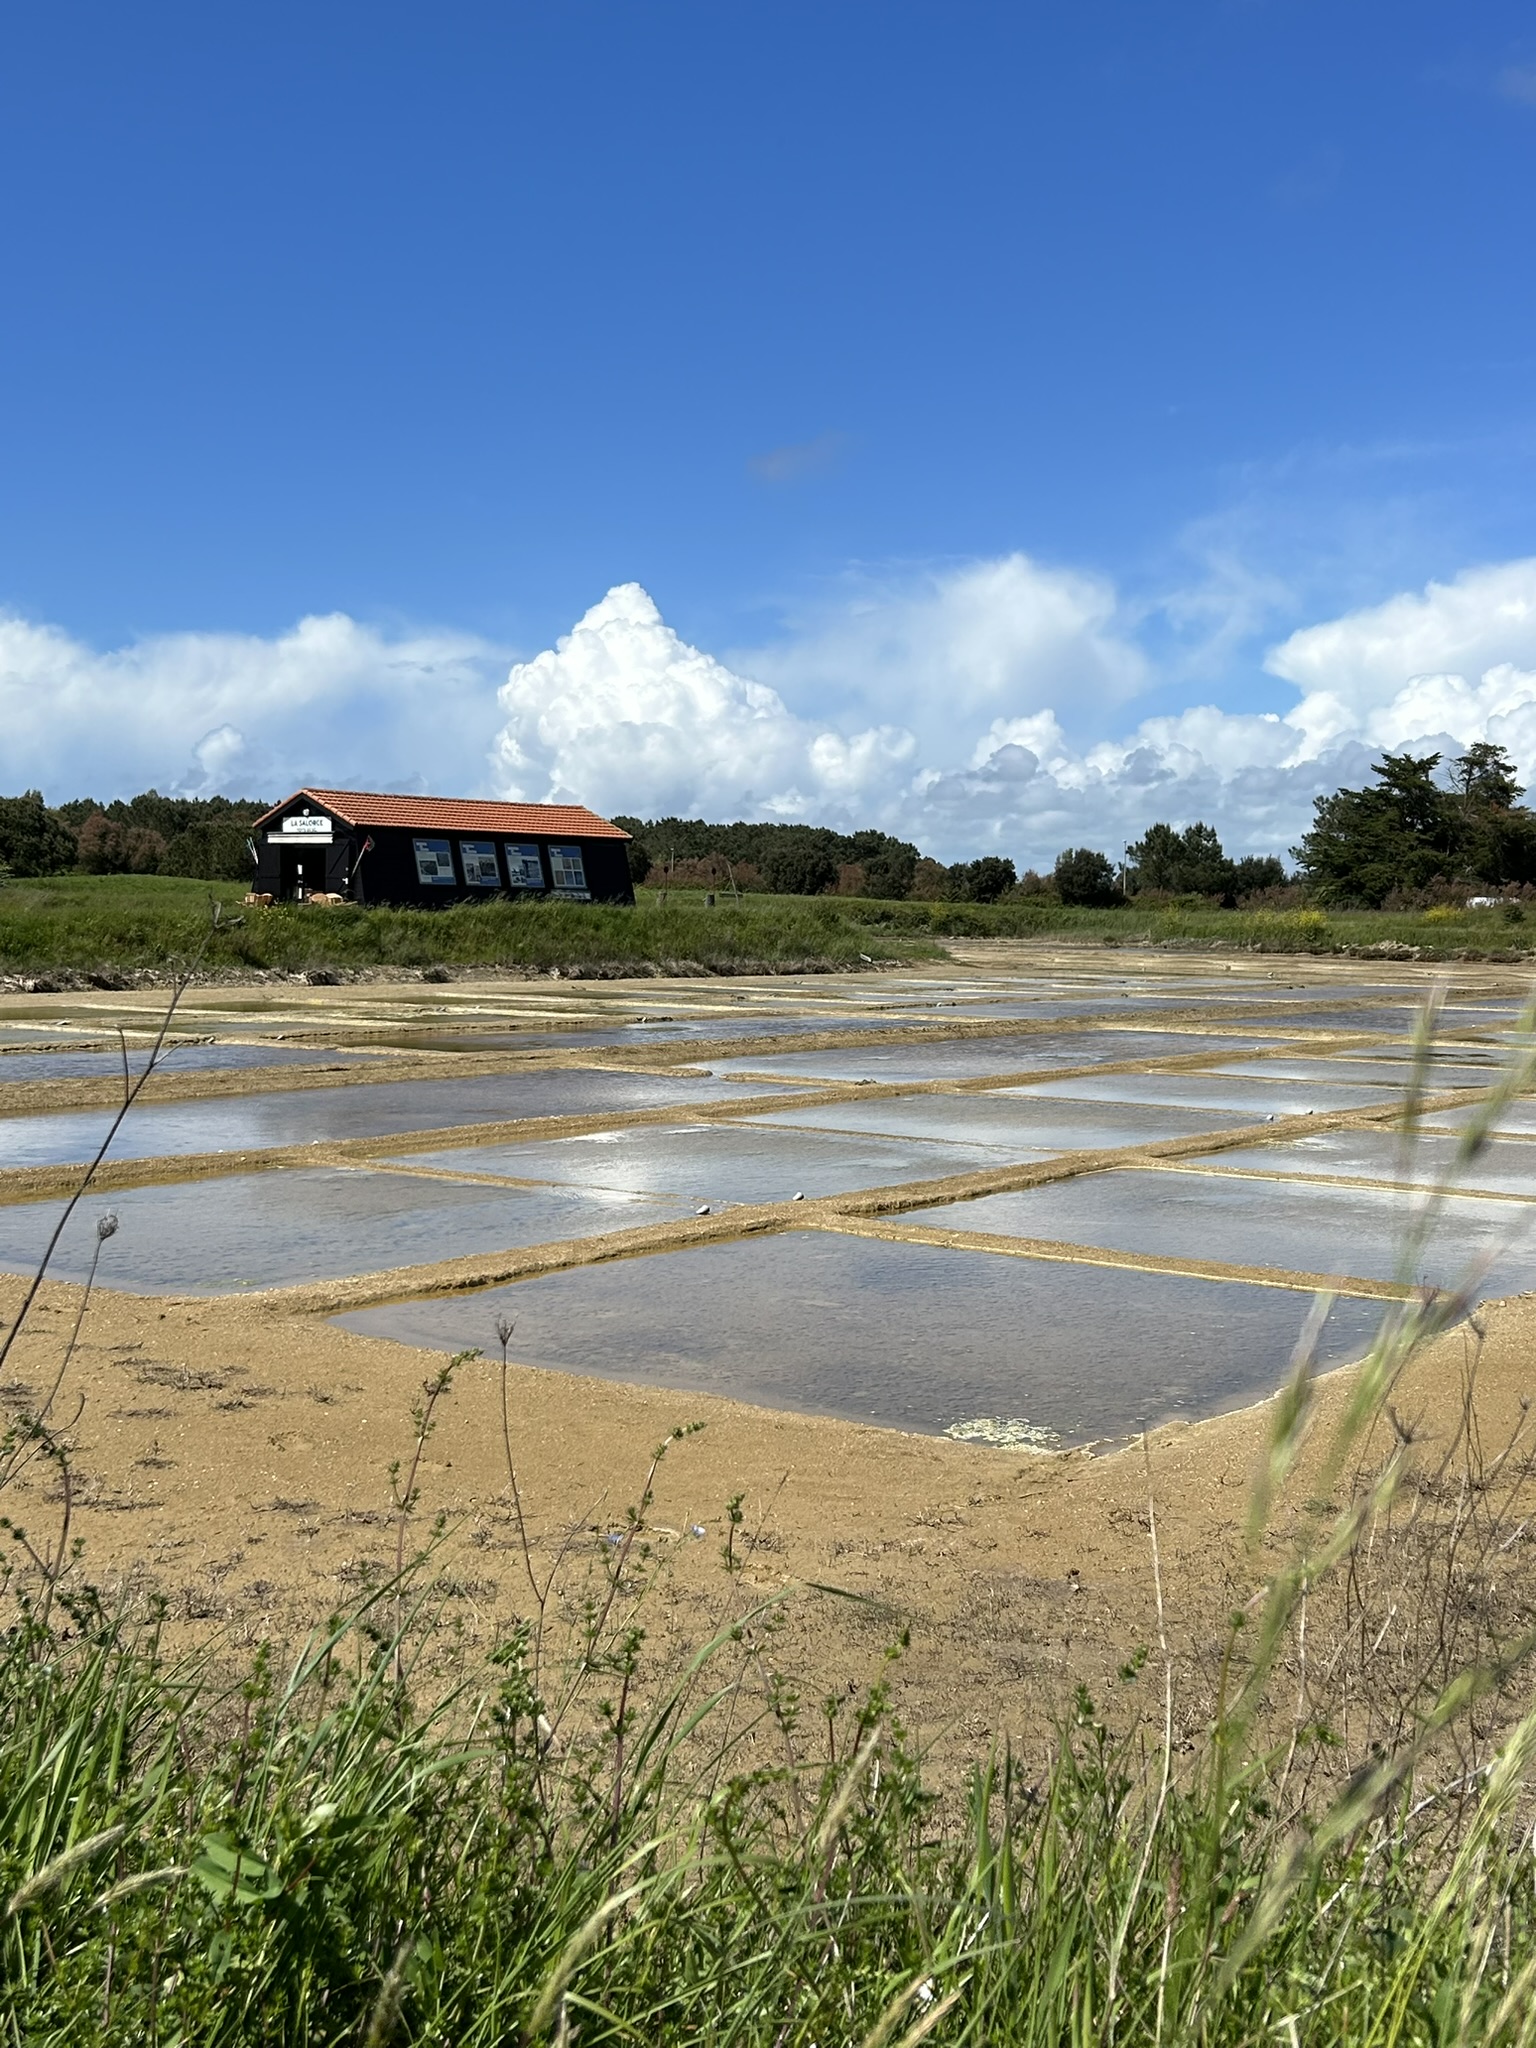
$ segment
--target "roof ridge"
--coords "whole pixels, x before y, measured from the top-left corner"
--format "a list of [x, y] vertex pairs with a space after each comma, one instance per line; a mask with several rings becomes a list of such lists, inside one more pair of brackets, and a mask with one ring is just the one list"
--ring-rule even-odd
[[[259, 827], [303, 797], [318, 803], [352, 826], [395, 824], [405, 829], [432, 830], [548, 832], [563, 830], [575, 837], [630, 838], [623, 829], [582, 803], [532, 803], [514, 799], [449, 797], [409, 793], [336, 789], [316, 784], [302, 786], [254, 821]], [[390, 815], [368, 816], [370, 809]]]

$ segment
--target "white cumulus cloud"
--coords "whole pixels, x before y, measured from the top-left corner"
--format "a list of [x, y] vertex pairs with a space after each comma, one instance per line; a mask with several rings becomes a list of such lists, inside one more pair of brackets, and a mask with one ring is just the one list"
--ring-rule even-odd
[[409, 788], [484, 782], [484, 745], [494, 721], [493, 649], [471, 635], [450, 632], [393, 637], [341, 614], [305, 618], [280, 637], [183, 632], [147, 638], [121, 649], [100, 653], [58, 628], [0, 614], [0, 789], [40, 786], [53, 801], [85, 793], [108, 799], [152, 785], [194, 793], [281, 795], [305, 781]]
[[1431, 736], [1494, 741], [1536, 766], [1536, 558], [1472, 569], [1449, 583], [1431, 582], [1422, 593], [1401, 593], [1378, 605], [1298, 631], [1271, 652], [1264, 666], [1302, 691], [1301, 701], [1286, 717], [1302, 737], [1303, 752], [1316, 753], [1349, 738], [1374, 747], [1402, 748]]
[[1088, 712], [1120, 706], [1148, 686], [1153, 674], [1111, 583], [1102, 577], [1051, 567], [1014, 552], [1001, 558], [888, 578], [855, 577], [832, 599], [789, 620], [790, 632], [777, 644], [733, 656], [796, 703], [872, 708], [917, 734], [925, 746], [950, 743], [957, 719], [972, 726], [1070, 704]]
[[775, 689], [742, 676], [680, 639], [639, 584], [613, 588], [554, 648], [513, 667], [499, 697], [507, 719], [493, 752], [498, 788], [508, 796], [538, 801], [576, 797], [627, 812], [718, 816], [727, 811], [793, 818], [825, 802], [853, 801], [897, 772], [914, 751], [911, 733], [882, 725], [845, 735], [794, 715]]

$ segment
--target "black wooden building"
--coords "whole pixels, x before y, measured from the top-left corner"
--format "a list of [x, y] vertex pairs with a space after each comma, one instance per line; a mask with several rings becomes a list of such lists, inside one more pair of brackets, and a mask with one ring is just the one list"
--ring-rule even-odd
[[408, 796], [305, 788], [268, 812], [253, 826], [254, 891], [284, 901], [322, 896], [372, 904], [432, 906], [504, 895], [633, 904], [627, 852], [628, 833], [583, 807]]

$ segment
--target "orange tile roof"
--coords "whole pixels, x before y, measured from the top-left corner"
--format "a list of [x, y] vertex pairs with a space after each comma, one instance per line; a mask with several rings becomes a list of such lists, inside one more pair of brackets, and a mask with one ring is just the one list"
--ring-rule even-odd
[[583, 806], [518, 803], [345, 791], [305, 787], [255, 822], [259, 827], [301, 797], [309, 798], [347, 824], [362, 826], [392, 826], [421, 831], [454, 831], [570, 838], [627, 840], [631, 835]]

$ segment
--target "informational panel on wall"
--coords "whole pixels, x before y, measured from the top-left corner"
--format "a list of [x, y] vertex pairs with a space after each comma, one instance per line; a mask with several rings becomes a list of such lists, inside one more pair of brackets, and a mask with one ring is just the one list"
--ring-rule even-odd
[[506, 861], [509, 887], [516, 889], [541, 890], [546, 887], [539, 847], [535, 844], [504, 843], [503, 851]]
[[581, 849], [576, 846], [551, 846], [549, 850], [554, 895], [574, 900], [590, 900], [590, 893], [587, 886]]
[[450, 842], [445, 839], [416, 838], [413, 842], [418, 879], [424, 884], [454, 887], [456, 883]]
[[459, 848], [465, 881], [468, 886], [495, 889], [500, 887], [500, 877], [494, 842], [461, 840]]

